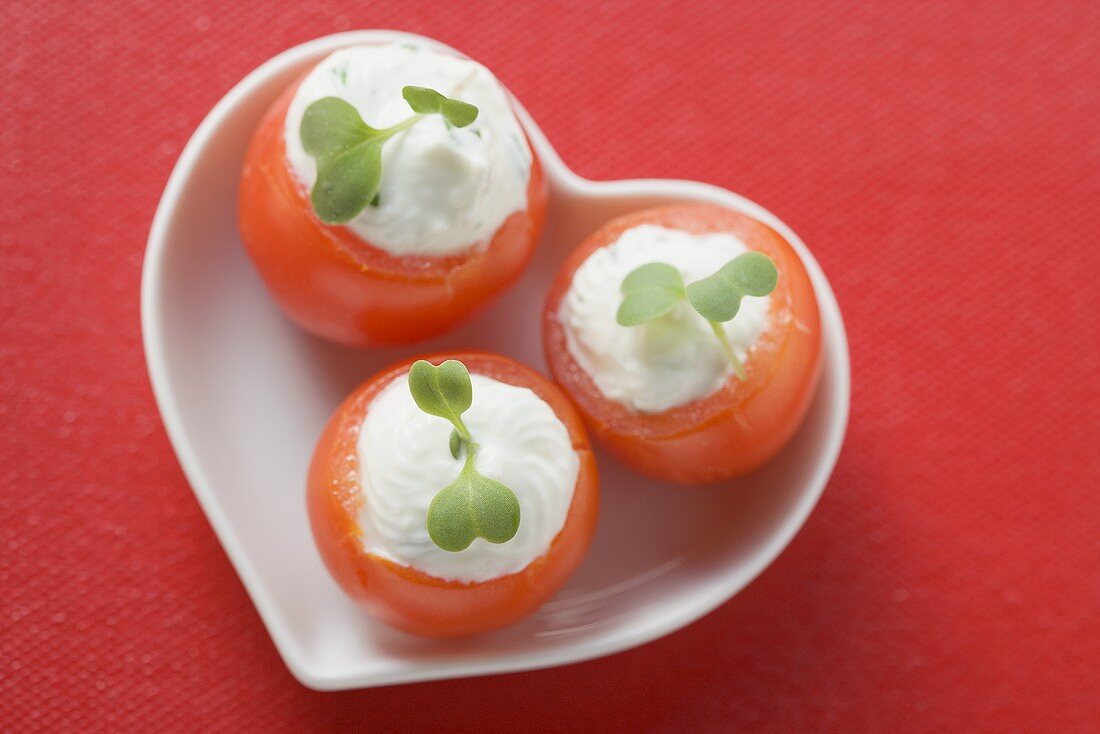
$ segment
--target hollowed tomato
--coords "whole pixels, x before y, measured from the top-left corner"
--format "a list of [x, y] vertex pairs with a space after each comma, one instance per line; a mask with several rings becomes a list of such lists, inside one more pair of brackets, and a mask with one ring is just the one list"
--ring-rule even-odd
[[598, 507], [598, 476], [582, 419], [560, 389], [544, 377], [506, 357], [482, 352], [463, 352], [425, 357], [436, 365], [447, 358], [462, 361], [470, 372], [531, 390], [552, 408], [567, 430], [581, 462], [566, 520], [546, 552], [519, 572], [482, 582], [466, 583], [443, 580], [364, 551], [358, 518], [364, 502], [356, 476], [361, 472], [356, 445], [358, 432], [374, 398], [394, 379], [407, 373], [414, 359], [395, 365], [364, 383], [349, 396], [330, 419], [316, 447], [308, 477], [307, 504], [314, 537], [325, 564], [342, 589], [375, 617], [406, 632], [433, 637], [454, 637], [479, 633], [507, 626], [532, 613], [564, 583], [584, 557], [595, 529]]
[[[548, 294], [543, 319], [544, 350], [552, 375], [575, 402], [596, 439], [614, 456], [637, 471], [658, 479], [687, 484], [712, 482], [747, 473], [768, 461], [788, 442], [803, 419], [813, 397], [821, 360], [821, 330], [817, 304], [808, 274], [791, 245], [769, 227], [741, 213], [708, 204], [682, 204], [644, 210], [612, 220], [588, 237], [564, 262]], [[706, 397], [657, 413], [643, 413], [606, 398], [569, 351], [559, 310], [577, 269], [596, 250], [614, 243], [624, 231], [645, 223], [695, 234], [730, 232], [751, 248], [771, 257], [780, 275], [772, 295], [768, 324], [745, 361], [746, 380], [731, 376], [722, 387]]]
[[324, 224], [313, 211], [308, 192], [290, 170], [285, 154], [284, 127], [286, 114], [300, 81], [291, 85], [268, 110], [250, 144], [240, 180], [238, 208], [239, 229], [247, 251], [272, 295], [285, 312], [304, 329], [327, 339], [354, 345], [398, 344], [418, 341], [442, 333], [465, 320], [516, 281], [532, 256], [545, 220], [547, 189], [540, 163], [533, 154], [525, 209], [509, 215], [486, 245], [443, 257], [396, 256], [364, 241], [346, 227]]

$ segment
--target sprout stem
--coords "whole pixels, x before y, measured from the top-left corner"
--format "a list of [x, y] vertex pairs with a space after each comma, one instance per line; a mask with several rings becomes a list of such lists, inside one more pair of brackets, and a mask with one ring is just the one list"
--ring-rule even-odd
[[388, 138], [400, 132], [409, 128], [423, 118], [424, 114], [415, 114], [405, 120], [397, 124], [377, 131], [377, 135]]
[[462, 473], [472, 472], [476, 472], [474, 465], [475, 456], [479, 448], [478, 444], [471, 441], [466, 443], [466, 454]]
[[744, 368], [741, 362], [737, 357], [728, 339], [723, 326], [717, 322], [707, 320], [733, 367], [735, 374], [739, 380], [743, 380], [747, 377]]
[[465, 442], [472, 445], [472, 437], [470, 432], [464, 423], [460, 415], [455, 415], [452, 422], [459, 435], [463, 440]]

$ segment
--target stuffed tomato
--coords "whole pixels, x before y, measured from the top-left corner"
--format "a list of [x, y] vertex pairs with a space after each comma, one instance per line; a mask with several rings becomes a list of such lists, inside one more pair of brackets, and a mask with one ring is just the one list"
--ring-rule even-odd
[[541, 167], [515, 114], [508, 93], [485, 67], [472, 61], [412, 44], [361, 45], [334, 52], [289, 86], [268, 109], [248, 149], [239, 187], [238, 220], [243, 243], [271, 293], [286, 313], [303, 328], [325, 338], [354, 345], [408, 343], [436, 335], [465, 320], [517, 279], [534, 252], [545, 218], [547, 190]]
[[584, 241], [564, 263], [548, 295], [543, 320], [544, 349], [553, 376], [574, 401], [597, 439], [620, 461], [653, 478], [687, 484], [713, 482], [744, 474], [767, 462], [787, 443], [804, 417], [814, 393], [821, 361], [821, 333], [817, 303], [809, 276], [792, 246], [771, 228], [743, 214], [714, 205], [682, 204], [641, 211], [610, 221]]
[[598, 507], [598, 473], [581, 418], [558, 387], [528, 368], [500, 355], [468, 352], [400, 363], [359, 386], [334, 413], [317, 444], [308, 479], [308, 509], [314, 536], [324, 562], [339, 585], [371, 615], [403, 631], [430, 637], [464, 636], [501, 628], [530, 614], [556, 592], [582, 560], [594, 531]]

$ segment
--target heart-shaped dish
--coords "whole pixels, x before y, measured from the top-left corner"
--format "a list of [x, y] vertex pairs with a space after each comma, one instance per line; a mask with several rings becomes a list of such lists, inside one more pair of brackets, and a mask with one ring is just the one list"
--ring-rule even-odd
[[[437, 340], [405, 348], [354, 350], [323, 342], [300, 331], [279, 312], [244, 253], [236, 227], [236, 186], [248, 140], [268, 105], [297, 74], [331, 51], [351, 44], [405, 40], [448, 48], [418, 35], [373, 30], [336, 34], [292, 48], [262, 65], [232, 89], [206, 117], [183, 151], [160, 201], [148, 242], [142, 282], [142, 323], [149, 374], [168, 435], [192, 488], [290, 670], [305, 685], [319, 689], [340, 689], [540, 668], [598, 657], [650, 641], [700, 618], [743, 588], [784, 549], [815, 505], [837, 460], [848, 417], [850, 380], [847, 344], [841, 314], [824, 274], [799, 238], [772, 214], [736, 194], [697, 182], [658, 180], [595, 182], [578, 177], [565, 166], [525, 109], [518, 111], [551, 186], [548, 224], [535, 259], [520, 283], [473, 323]], [[809, 415], [791, 443], [770, 465], [726, 487], [680, 488], [646, 480], [600, 455], [602, 506], [596, 538], [583, 565], [556, 597], [518, 626], [476, 638], [443, 642], [412, 637], [374, 622], [345, 597], [327, 573], [313, 545], [304, 504], [304, 483], [312, 448], [330, 412], [355, 385], [396, 360], [416, 353], [461, 348], [493, 349], [543, 370], [539, 329], [545, 291], [562, 258], [590, 232], [612, 217], [645, 207], [679, 201], [708, 201], [749, 214], [779, 231], [799, 252], [813, 281], [822, 317], [824, 352], [822, 380]]]

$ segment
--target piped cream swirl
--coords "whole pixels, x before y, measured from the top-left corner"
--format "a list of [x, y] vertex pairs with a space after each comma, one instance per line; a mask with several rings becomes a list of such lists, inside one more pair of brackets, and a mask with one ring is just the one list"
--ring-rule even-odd
[[[652, 225], [641, 225], [622, 232], [618, 240], [593, 252], [577, 270], [558, 312], [570, 353], [605, 397], [641, 412], [661, 412], [706, 396], [717, 390], [728, 378], [733, 368], [707, 321], [684, 302], [667, 315], [644, 325], [625, 327], [616, 322], [616, 312], [622, 300], [620, 285], [629, 272], [646, 263], [665, 262], [679, 269], [686, 284], [708, 276], [748, 249], [736, 236], [726, 233], [699, 235]], [[722, 325], [737, 357], [744, 361], [767, 324], [771, 298], [767, 297], [745, 297], [736, 318]]]
[[378, 206], [368, 206], [345, 226], [361, 238], [394, 255], [442, 256], [486, 244], [510, 215], [525, 208], [533, 155], [510, 103], [508, 93], [489, 70], [476, 62], [415, 45], [393, 43], [342, 48], [321, 61], [301, 82], [287, 112], [284, 132], [287, 158], [291, 171], [308, 190], [318, 177], [315, 159], [303, 150], [300, 133], [302, 118], [308, 105], [324, 97], [335, 96], [353, 105], [367, 124], [380, 129], [396, 124], [413, 114], [400, 92], [405, 85], [429, 87], [479, 107], [478, 117], [469, 127], [455, 128], [437, 114], [428, 115], [384, 144]]
[[358, 437], [359, 480], [364, 500], [359, 519], [365, 551], [445, 580], [474, 583], [518, 572], [545, 553], [565, 523], [581, 464], [568, 432], [551, 407], [530, 390], [472, 373], [473, 404], [462, 417], [479, 446], [475, 461], [477, 470], [514, 490], [521, 508], [520, 526], [515, 537], [503, 544], [492, 544], [480, 538], [462, 552], [443, 551], [430, 540], [425, 525], [428, 507], [435, 495], [458, 477], [463, 461], [454, 459], [449, 452], [450, 422], [420, 411], [410, 395], [407, 376], [397, 378], [372, 400]]

